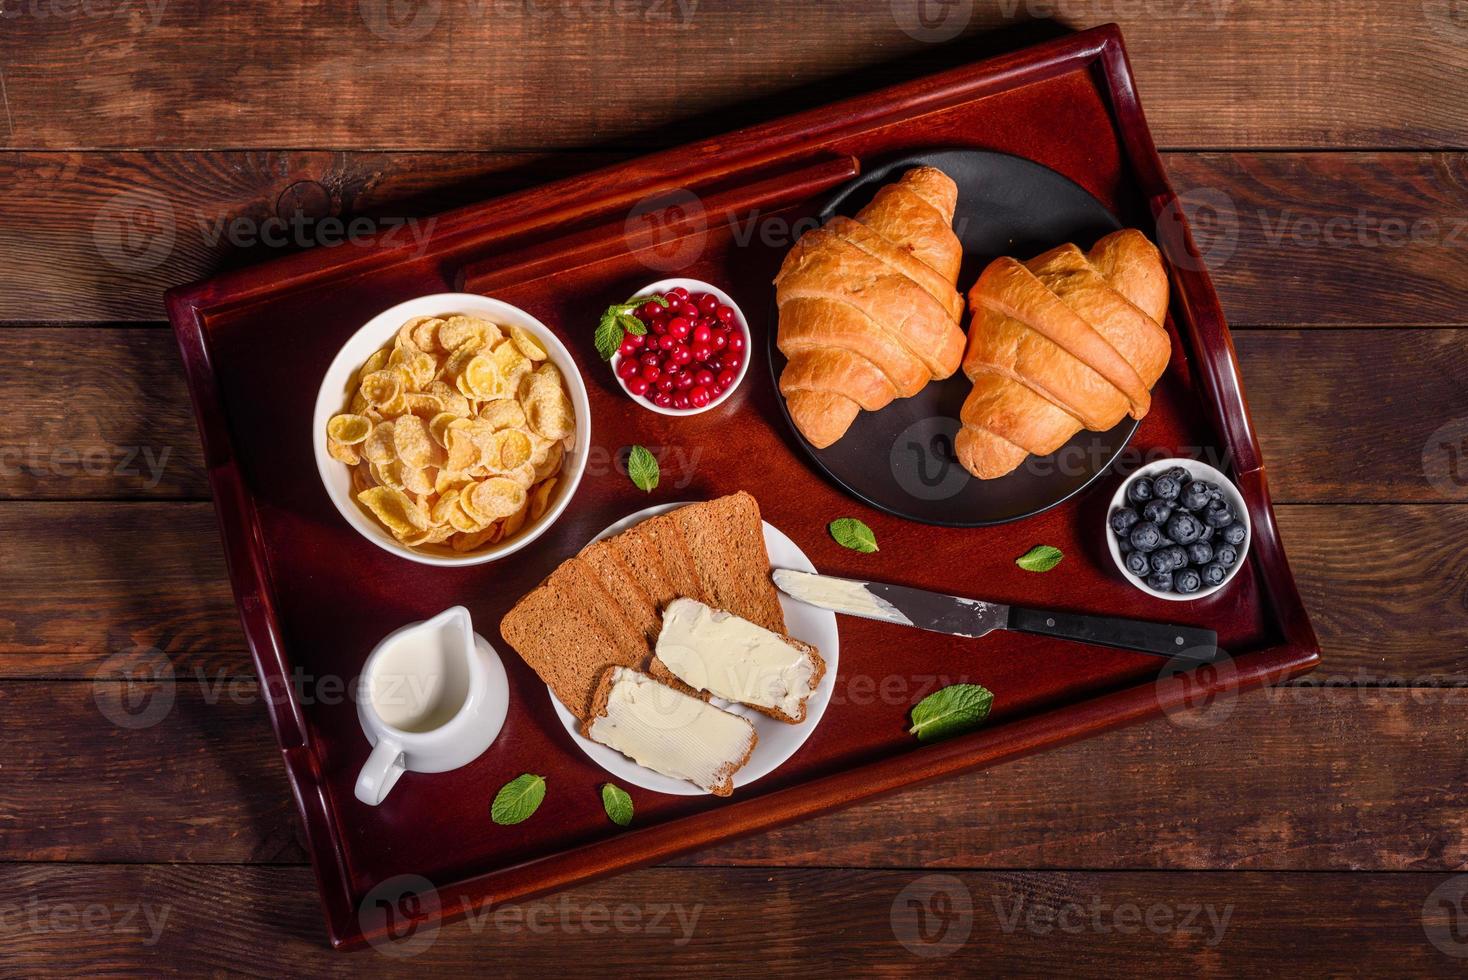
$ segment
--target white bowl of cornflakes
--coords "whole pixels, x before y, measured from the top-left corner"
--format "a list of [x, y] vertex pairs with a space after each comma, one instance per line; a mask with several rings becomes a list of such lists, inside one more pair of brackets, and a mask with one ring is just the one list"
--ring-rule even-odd
[[585, 468], [590, 441], [590, 409], [585, 385], [568, 350], [544, 324], [524, 311], [501, 301], [473, 294], [444, 293], [403, 302], [371, 318], [338, 352], [321, 383], [312, 420], [313, 444], [319, 475], [330, 499], [351, 526], [378, 547], [413, 561], [441, 567], [490, 562], [525, 547], [556, 521], [574, 494]]

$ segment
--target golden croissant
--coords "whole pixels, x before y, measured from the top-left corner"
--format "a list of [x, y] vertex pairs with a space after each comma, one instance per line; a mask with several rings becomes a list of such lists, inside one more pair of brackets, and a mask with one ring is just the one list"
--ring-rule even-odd
[[1158, 250], [1138, 230], [1127, 229], [1103, 237], [1087, 254], [1068, 243], [1023, 263], [1011, 258], [998, 258], [986, 268], [968, 295], [973, 316], [962, 368], [974, 385], [961, 410], [962, 428], [955, 438], [955, 451], [963, 466], [980, 479], [996, 478], [1013, 470], [1028, 456], [1053, 453], [1081, 429], [1107, 431], [1128, 414], [1139, 420], [1150, 407], [1150, 391], [1169, 361], [1172, 346], [1163, 325], [1168, 302], [1168, 281]]
[[843, 436], [860, 410], [876, 411], [896, 398], [913, 396], [931, 380], [947, 378], [956, 372], [963, 354], [963, 299], [955, 288], [963, 249], [952, 228], [958, 188], [948, 176], [932, 167], [917, 167], [881, 189], [854, 219], [839, 216], [802, 236], [785, 259], [775, 281], [779, 315], [777, 344], [788, 360], [778, 384], [795, 425], [811, 444], [822, 449]]

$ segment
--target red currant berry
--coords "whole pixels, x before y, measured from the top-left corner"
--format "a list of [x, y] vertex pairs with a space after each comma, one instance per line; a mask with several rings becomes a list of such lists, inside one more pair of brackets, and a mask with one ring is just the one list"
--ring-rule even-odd
[[737, 373], [742, 363], [742, 359], [737, 355], [726, 353], [721, 359], [721, 368]]
[[712, 349], [706, 344], [694, 345], [691, 349], [693, 359], [698, 362], [706, 362], [712, 354]]
[[738, 332], [735, 332], [730, 335], [727, 346], [728, 350], [737, 353], [741, 352], [745, 349], [746, 341], [744, 335]]
[[701, 322], [693, 331], [692, 335], [695, 344], [709, 344], [712, 334], [708, 326]]
[[711, 371], [707, 369], [701, 369], [694, 374], [696, 384], [706, 387], [713, 384], [716, 379], [716, 375]]
[[668, 320], [667, 333], [681, 340], [689, 336], [691, 328], [690, 321], [685, 317], [679, 316]]
[[705, 407], [709, 402], [711, 397], [708, 388], [700, 384], [689, 391], [688, 397], [691, 403], [695, 407]]
[[656, 380], [656, 388], [661, 392], [670, 392], [674, 390], [676, 386], [676, 378], [665, 374]]
[[711, 294], [705, 293], [698, 298], [697, 305], [700, 312], [706, 315], [714, 315], [720, 304], [717, 298]]
[[658, 345], [663, 351], [670, 351], [679, 346], [679, 340], [670, 334], [664, 334], [659, 338]]
[[645, 321], [650, 321], [663, 315], [663, 308], [655, 302], [650, 301], [643, 304], [638, 310], [638, 316]]
[[730, 306], [720, 305], [715, 312], [716, 317], [721, 323], [728, 324], [732, 324], [735, 319], [735, 312]]
[[692, 362], [695, 356], [693, 351], [689, 347], [680, 344], [671, 347], [671, 357], [674, 363], [678, 365], [686, 365]]
[[726, 388], [733, 384], [736, 379], [736, 372], [726, 368], [720, 372], [716, 379], [717, 383], [720, 388]]
[[680, 300], [686, 300], [689, 296], [689, 292], [685, 287], [677, 286], [668, 291], [666, 298], [671, 301], [674, 297]]
[[677, 376], [675, 384], [678, 390], [685, 391], [693, 386], [695, 382], [694, 376], [688, 372], [684, 372]]
[[637, 360], [632, 358], [626, 358], [618, 362], [616, 370], [618, 376], [624, 379], [628, 379], [639, 373], [640, 366]]
[[630, 357], [636, 353], [636, 347], [630, 343], [630, 335], [624, 339], [618, 349], [618, 353], [623, 357]]
[[675, 396], [673, 400], [673, 407], [680, 409], [687, 409], [691, 407], [690, 398], [685, 394]]
[[627, 388], [634, 396], [641, 396], [646, 394], [649, 388], [649, 384], [643, 377], [634, 377], [627, 380]]
[[657, 364], [645, 364], [641, 371], [641, 377], [646, 381], [650, 383], [658, 380], [661, 374], [661, 370]]
[[674, 400], [672, 395], [661, 391], [653, 398], [653, 402], [660, 407], [667, 408], [673, 407]]
[[646, 340], [646, 335], [634, 334], [627, 334], [624, 339], [624, 343], [630, 344], [635, 349], [643, 347]]
[[666, 319], [655, 319], [649, 323], [649, 328], [654, 335], [664, 335], [667, 331], [668, 327]]
[[726, 348], [728, 344], [731, 334], [728, 330], [718, 330], [711, 333], [710, 343], [716, 350], [722, 350]]

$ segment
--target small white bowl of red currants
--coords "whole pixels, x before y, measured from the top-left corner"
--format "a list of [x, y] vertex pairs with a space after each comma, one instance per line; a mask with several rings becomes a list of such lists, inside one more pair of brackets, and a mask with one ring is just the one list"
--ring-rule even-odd
[[675, 416], [695, 415], [724, 403], [743, 380], [749, 365], [749, 327], [743, 312], [726, 292], [710, 284], [690, 278], [672, 278], [649, 284], [634, 295], [647, 299], [627, 312], [641, 322], [647, 332], [638, 334], [626, 330], [609, 362], [620, 386], [641, 406], [658, 413]]
[[1208, 464], [1185, 458], [1171, 458], [1150, 463], [1133, 472], [1117, 490], [1108, 509], [1107, 538], [1110, 554], [1127, 581], [1153, 597], [1175, 601], [1189, 601], [1212, 595], [1231, 581], [1245, 562], [1252, 535], [1249, 512], [1240, 492], [1224, 474]]

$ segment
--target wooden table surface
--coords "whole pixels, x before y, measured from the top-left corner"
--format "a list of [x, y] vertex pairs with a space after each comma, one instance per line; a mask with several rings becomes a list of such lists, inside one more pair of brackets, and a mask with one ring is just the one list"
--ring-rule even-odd
[[[0, 975], [217, 972], [368, 975], [460, 971], [605, 975], [685, 972], [1262, 973], [1461, 975], [1468, 966], [1468, 73], [1468, 7], [1460, 0], [1323, 0], [1294, 4], [1220, 0], [788, 0], [372, 0], [335, 4], [230, 4], [159, 0], [5, 0], [0, 5], [0, 395]], [[424, 231], [435, 212], [1112, 19], [1121, 22], [1154, 135], [1200, 239], [1231, 323], [1287, 549], [1323, 645], [1325, 664], [1308, 679], [1230, 700], [1190, 727], [1162, 719], [506, 910], [447, 925], [413, 958], [329, 950], [299, 825], [231, 599], [189, 401], [160, 299], [166, 287], [324, 242], [353, 226]], [[176, 679], [164, 688], [126, 681], [126, 667], [162, 652]]]

